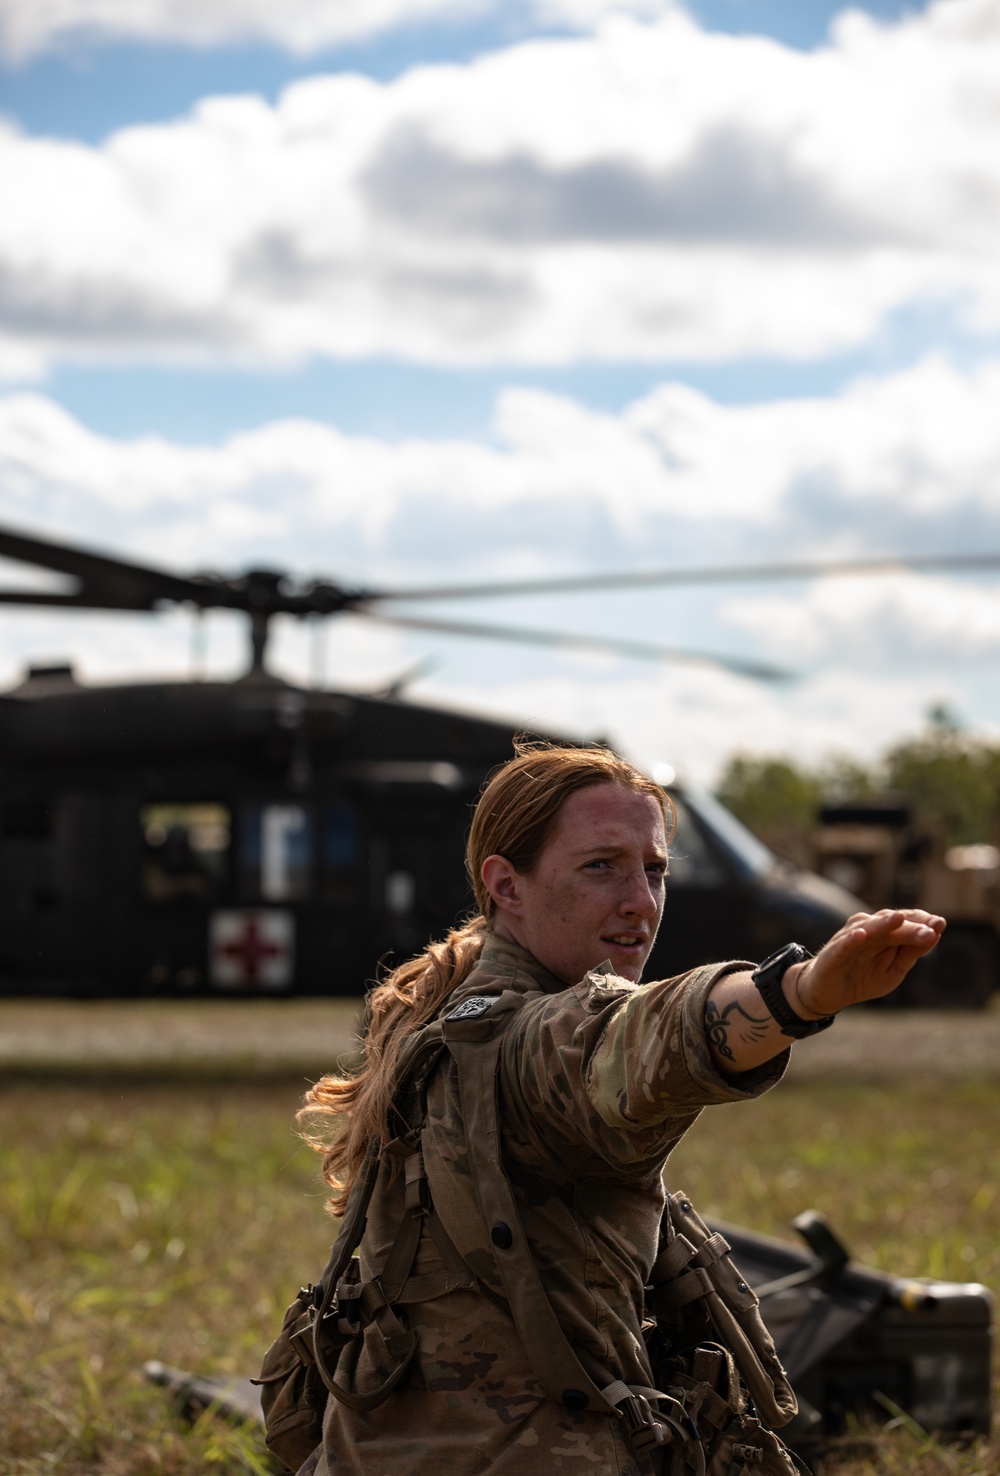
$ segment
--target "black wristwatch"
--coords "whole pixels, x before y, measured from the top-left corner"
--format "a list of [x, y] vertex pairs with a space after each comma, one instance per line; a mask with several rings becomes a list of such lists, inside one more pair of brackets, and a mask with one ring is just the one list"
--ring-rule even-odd
[[814, 955], [801, 944], [793, 942], [785, 945], [758, 965], [751, 976], [767, 1008], [784, 1034], [795, 1039], [806, 1038], [826, 1029], [833, 1024], [835, 1017], [829, 1016], [814, 1020], [805, 1020], [791, 1008], [782, 990], [782, 978], [790, 966], [810, 960]]

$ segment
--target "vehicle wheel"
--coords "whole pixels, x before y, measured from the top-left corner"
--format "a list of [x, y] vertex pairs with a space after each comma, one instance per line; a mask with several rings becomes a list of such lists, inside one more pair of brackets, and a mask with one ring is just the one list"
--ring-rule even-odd
[[990, 932], [959, 928], [947, 931], [933, 954], [916, 966], [903, 987], [904, 993], [901, 1003], [916, 1008], [980, 1010], [984, 1008], [998, 983], [998, 961], [996, 941]]

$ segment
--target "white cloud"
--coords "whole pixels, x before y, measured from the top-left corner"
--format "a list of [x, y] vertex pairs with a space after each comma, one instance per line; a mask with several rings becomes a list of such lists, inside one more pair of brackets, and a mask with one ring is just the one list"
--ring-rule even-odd
[[355, 75], [317, 77], [291, 86], [274, 108], [253, 97], [211, 98], [174, 124], [126, 129], [94, 147], [3, 131], [0, 142], [6, 206], [0, 231], [0, 368], [20, 374], [58, 358], [225, 358], [248, 362], [388, 354], [440, 363], [818, 355], [863, 343], [893, 311], [914, 303], [951, 309], [976, 331], [1000, 330], [1000, 114], [995, 91], [1000, 45], [993, 0], [938, 0], [924, 14], [884, 26], [855, 11], [842, 16], [829, 45], [806, 55], [761, 38], [707, 34], [673, 8], [652, 22], [610, 14], [589, 37], [521, 43], [463, 65], [421, 67], [384, 86]]
[[[835, 497], [868, 509], [880, 503], [896, 506], [901, 514], [941, 514], [960, 505], [1000, 509], [1000, 427], [995, 409], [1000, 400], [1000, 364], [991, 361], [963, 374], [942, 358], [929, 356], [912, 369], [889, 376], [861, 378], [834, 397], [781, 400], [750, 406], [721, 406], [683, 385], [667, 384], [627, 409], [624, 421], [660, 449], [665, 465], [674, 468], [670, 486], [677, 508], [695, 503], [707, 513], [770, 519], [794, 494]], [[845, 519], [841, 538], [856, 548], [857, 527]]]
[[995, 580], [990, 586], [964, 584], [953, 578], [919, 576], [901, 571], [874, 582], [870, 579], [841, 578], [820, 580], [796, 597], [765, 596], [752, 600], [728, 600], [723, 607], [724, 617], [752, 633], [765, 651], [803, 667], [834, 662], [871, 673], [897, 666], [926, 665], [929, 659], [945, 666], [976, 660], [996, 661], [1000, 654], [1000, 591]]
[[231, 436], [218, 445], [185, 445], [150, 436], [124, 442], [92, 432], [44, 395], [21, 392], [0, 399], [0, 485], [7, 514], [84, 536], [94, 524], [114, 526], [122, 539], [154, 526], [160, 555], [190, 561], [201, 556], [207, 529], [218, 557], [238, 558], [262, 540], [302, 569], [315, 559], [390, 560], [393, 577], [439, 574], [459, 554], [467, 570], [576, 569], [595, 557], [691, 564], [691, 552], [677, 556], [679, 528], [688, 550], [714, 551], [747, 548], [746, 559], [775, 553], [775, 533], [799, 557], [960, 550], [965, 539], [1000, 539], [1000, 361], [964, 371], [931, 356], [906, 372], [858, 380], [834, 396], [735, 406], [719, 404], [687, 386], [668, 382], [614, 415], [538, 389], [507, 388], [497, 399], [492, 441], [409, 439], [392, 443], [307, 420], [280, 420]]
[[517, 5], [508, 0], [283, 0], [279, 6], [268, 0], [32, 0], [0, 0], [0, 55], [19, 63], [40, 53], [80, 44], [131, 41], [209, 47], [259, 41], [277, 46], [297, 55], [307, 55], [399, 28], [426, 23], [467, 23], [503, 9], [508, 22], [513, 11], [525, 20], [588, 29], [610, 14], [655, 16], [672, 7], [673, 0], [523, 0]]
[[170, 42], [205, 47], [259, 40], [283, 47], [292, 53], [307, 54], [404, 25], [432, 19], [447, 21], [464, 18], [490, 8], [487, 0], [478, 5], [475, 0], [283, 0], [280, 6], [265, 0], [45, 0], [25, 5], [24, 0], [0, 0], [0, 53], [16, 61], [82, 40], [107, 41]]

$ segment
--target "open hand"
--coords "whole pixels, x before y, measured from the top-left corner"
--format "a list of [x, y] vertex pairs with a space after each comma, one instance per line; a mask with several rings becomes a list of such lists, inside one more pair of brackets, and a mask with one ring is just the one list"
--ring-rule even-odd
[[849, 1005], [882, 997], [897, 988], [913, 965], [936, 946], [946, 926], [945, 918], [917, 909], [883, 909], [874, 913], [858, 913], [849, 918], [813, 959], [789, 969], [782, 982], [790, 1007], [806, 1019], [833, 1015]]

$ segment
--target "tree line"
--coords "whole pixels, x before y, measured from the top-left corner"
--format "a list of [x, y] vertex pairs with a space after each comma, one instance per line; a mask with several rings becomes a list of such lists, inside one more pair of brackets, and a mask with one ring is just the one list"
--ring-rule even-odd
[[870, 764], [842, 755], [832, 756], [812, 767], [789, 756], [760, 756], [738, 753], [731, 758], [716, 788], [717, 797], [752, 830], [766, 838], [790, 832], [806, 832], [815, 824], [822, 805], [862, 800], [878, 801], [890, 796], [909, 804], [915, 817], [930, 825], [946, 846], [996, 842], [1000, 833], [1000, 742], [970, 735], [949, 709], [938, 705], [930, 710], [923, 732], [893, 747]]

